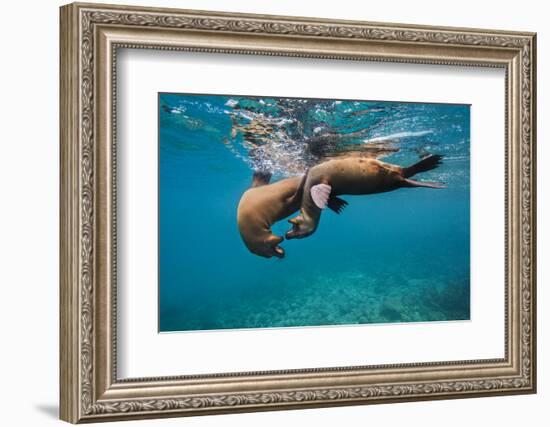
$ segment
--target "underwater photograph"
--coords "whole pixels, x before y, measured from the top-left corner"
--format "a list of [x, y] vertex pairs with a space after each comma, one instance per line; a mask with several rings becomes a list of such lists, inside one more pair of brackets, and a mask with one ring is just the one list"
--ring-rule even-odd
[[470, 320], [470, 104], [455, 104], [204, 94], [158, 93], [159, 231], [159, 332], [175, 332], [259, 328], [306, 327]]

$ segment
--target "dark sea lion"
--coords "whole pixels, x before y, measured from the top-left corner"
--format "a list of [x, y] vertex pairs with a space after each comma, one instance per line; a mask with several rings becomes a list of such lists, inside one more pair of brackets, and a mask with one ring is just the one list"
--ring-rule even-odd
[[443, 184], [439, 183], [415, 181], [408, 179], [418, 173], [434, 169], [441, 163], [442, 155], [429, 155], [418, 162], [408, 167], [403, 167], [382, 162], [376, 159], [353, 156], [335, 159], [324, 162], [310, 169], [303, 190], [302, 202], [299, 215], [289, 220], [293, 226], [286, 234], [286, 239], [303, 238], [309, 236], [314, 233], [317, 228], [322, 210], [327, 207], [339, 213], [347, 203], [336, 196], [341, 195], [364, 195], [391, 191], [404, 187], [415, 187], [444, 188]]
[[306, 174], [302, 177], [298, 176], [281, 180], [271, 184], [269, 182], [271, 175], [267, 173], [256, 172], [253, 178], [252, 187], [243, 194], [240, 200], [237, 211], [237, 220], [240, 234], [246, 246], [253, 254], [268, 258], [274, 257], [283, 258], [285, 254], [283, 249], [278, 245], [285, 239], [272, 233], [271, 226], [276, 222], [298, 211], [302, 198], [302, 191], [306, 178]]

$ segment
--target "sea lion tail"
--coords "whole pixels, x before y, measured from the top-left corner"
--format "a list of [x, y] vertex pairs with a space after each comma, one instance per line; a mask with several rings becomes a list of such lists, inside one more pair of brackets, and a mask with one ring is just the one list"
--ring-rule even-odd
[[430, 154], [411, 166], [403, 168], [403, 177], [407, 178], [411, 177], [421, 172], [429, 171], [438, 167], [441, 163], [443, 156], [439, 155]]

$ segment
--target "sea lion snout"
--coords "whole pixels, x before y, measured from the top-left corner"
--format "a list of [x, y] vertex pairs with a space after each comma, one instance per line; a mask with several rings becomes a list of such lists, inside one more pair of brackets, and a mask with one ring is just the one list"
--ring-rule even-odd
[[285, 239], [282, 237], [271, 234], [264, 242], [260, 248], [256, 248], [255, 253], [266, 258], [276, 257], [280, 259], [284, 258], [285, 254], [285, 250], [278, 245]]
[[311, 224], [311, 222], [306, 220], [303, 215], [299, 215], [287, 221], [292, 224], [292, 228], [285, 234], [286, 239], [297, 239], [304, 238], [310, 236], [314, 232], [316, 228], [315, 224]]
[[270, 258], [275, 257], [281, 259], [285, 257], [285, 252], [283, 248], [278, 245], [284, 240], [284, 238], [271, 234], [263, 240], [259, 239], [248, 239], [246, 236], [242, 235], [244, 241], [249, 251], [256, 255], [266, 258]]
[[283, 259], [285, 255], [285, 253], [284, 249], [278, 246], [277, 246], [273, 248], [274, 252], [274, 256], [280, 259]]

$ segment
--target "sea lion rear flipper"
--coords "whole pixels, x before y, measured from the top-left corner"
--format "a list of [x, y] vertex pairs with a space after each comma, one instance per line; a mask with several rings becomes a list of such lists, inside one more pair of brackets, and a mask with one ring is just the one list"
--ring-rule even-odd
[[264, 185], [269, 184], [271, 177], [271, 173], [266, 171], [254, 171], [251, 188], [252, 186], [252, 188]]
[[438, 189], [443, 189], [447, 186], [443, 183], [435, 182], [417, 181], [409, 179], [404, 179], [403, 182], [403, 186], [406, 187], [422, 187]]
[[405, 178], [409, 178], [421, 172], [429, 171], [438, 167], [441, 163], [443, 156], [439, 155], [430, 154], [416, 163], [408, 167], [403, 168], [403, 175]]
[[330, 197], [327, 203], [327, 207], [337, 214], [340, 214], [343, 210], [348, 204], [348, 202], [338, 197], [334, 196], [333, 196], [331, 197]]
[[323, 209], [326, 207], [329, 200], [330, 194], [332, 189], [330, 185], [321, 183], [311, 187], [310, 192], [312, 198], [315, 204], [318, 208]]

